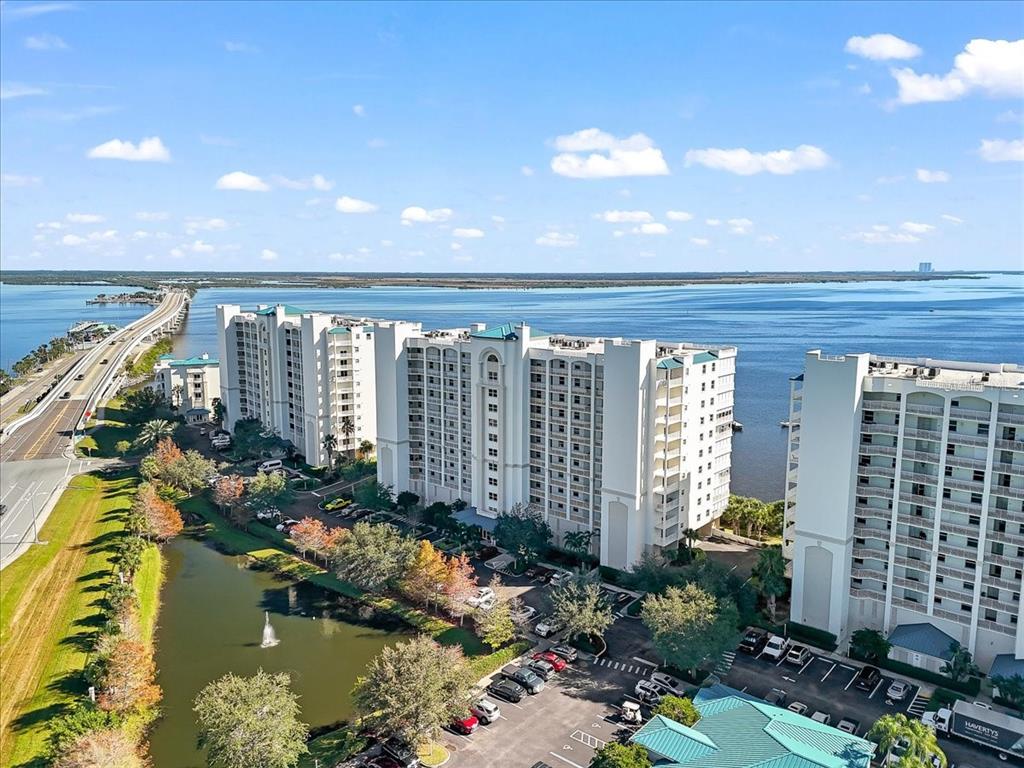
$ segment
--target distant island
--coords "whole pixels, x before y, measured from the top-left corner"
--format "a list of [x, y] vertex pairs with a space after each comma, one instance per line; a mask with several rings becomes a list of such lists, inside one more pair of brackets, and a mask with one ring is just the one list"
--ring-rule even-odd
[[237, 287], [347, 288], [388, 287], [439, 287], [482, 290], [493, 289], [588, 288], [606, 287], [673, 286], [704, 284], [748, 284], [837, 283], [895, 281], [930, 281], [954, 279], [984, 279], [986, 273], [970, 272], [879, 272], [875, 271], [817, 272], [711, 272], [703, 273], [661, 272], [612, 273], [350, 273], [298, 272], [235, 273], [227, 272], [69, 271], [6, 271], [0, 272], [0, 281], [12, 284], [43, 284], [129, 286], [158, 291], [169, 286], [192, 289]]
[[86, 301], [86, 305], [121, 304], [126, 304], [156, 306], [160, 304], [161, 300], [161, 293], [142, 290], [130, 293], [109, 294], [101, 293], [94, 298]]

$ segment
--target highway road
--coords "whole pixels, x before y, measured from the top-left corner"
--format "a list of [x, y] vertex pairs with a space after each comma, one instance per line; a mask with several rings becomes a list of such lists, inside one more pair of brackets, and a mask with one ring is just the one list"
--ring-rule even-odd
[[38, 527], [63, 488], [74, 474], [88, 470], [90, 463], [75, 458], [72, 446], [73, 434], [83, 428], [87, 413], [94, 413], [100, 400], [114, 393], [118, 385], [121, 368], [138, 350], [144, 340], [176, 317], [187, 306], [188, 294], [173, 290], [165, 295], [164, 301], [149, 314], [113, 334], [98, 345], [84, 352], [57, 387], [26, 417], [15, 420], [7, 427], [0, 450], [0, 502], [5, 508], [0, 523], [0, 568], [23, 552], [23, 542], [32, 540], [34, 526]]
[[0, 424], [4, 425], [12, 421], [21, 414], [17, 413], [27, 401], [33, 401], [49, 387], [55, 376], [63, 376], [86, 352], [78, 350], [68, 356], [60, 359], [47, 366], [43, 373], [33, 374], [9, 392], [0, 398]]

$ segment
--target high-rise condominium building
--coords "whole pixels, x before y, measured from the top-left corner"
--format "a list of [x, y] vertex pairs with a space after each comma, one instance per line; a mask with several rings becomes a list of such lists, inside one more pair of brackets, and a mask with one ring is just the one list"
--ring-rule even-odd
[[793, 564], [792, 620], [830, 631], [845, 640], [858, 627], [876, 628], [891, 636], [895, 658], [933, 670], [948, 658], [954, 641], [969, 649], [984, 670], [995, 660], [1024, 659], [1024, 624], [1021, 620], [1024, 551], [1024, 366], [883, 358], [865, 354], [830, 357], [813, 350], [807, 354], [804, 373], [793, 380], [784, 547]]
[[543, 333], [523, 324], [424, 331], [417, 322], [375, 323], [378, 471], [381, 482], [418, 493], [425, 502], [464, 500], [471, 508], [471, 519], [484, 524], [519, 504], [542, 512], [560, 542], [568, 532], [593, 531], [592, 547], [602, 563], [624, 569], [646, 552], [677, 547], [688, 529], [707, 529], [728, 503], [736, 350], [645, 340], [576, 337]]
[[172, 354], [161, 355], [153, 367], [154, 381], [151, 387], [160, 392], [191, 424], [207, 421], [211, 418], [215, 402], [220, 396], [219, 361], [204, 353], [200, 356], [177, 360]]
[[375, 439], [377, 414], [374, 368], [374, 335], [372, 326], [362, 319], [307, 312], [287, 305], [263, 306], [248, 312], [235, 305], [217, 306], [221, 369], [221, 398], [226, 407], [226, 423], [231, 429], [238, 419], [255, 418], [293, 445], [312, 465], [328, 462], [322, 439], [329, 434], [335, 435], [338, 451], [354, 451], [363, 439]]

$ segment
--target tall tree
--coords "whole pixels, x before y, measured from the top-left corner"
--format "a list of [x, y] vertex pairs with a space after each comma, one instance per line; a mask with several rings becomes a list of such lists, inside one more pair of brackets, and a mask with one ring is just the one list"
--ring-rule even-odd
[[997, 675], [991, 678], [991, 682], [994, 687], [998, 689], [999, 696], [1024, 715], [1024, 676], [1018, 674], [1010, 676], [1003, 676]]
[[550, 595], [553, 606], [553, 615], [566, 629], [570, 637], [582, 635], [590, 637], [603, 637], [606, 630], [614, 621], [612, 607], [604, 597], [598, 583], [588, 579], [573, 579], [564, 585], [553, 590]]
[[144, 768], [149, 764], [143, 757], [135, 739], [122, 729], [114, 727], [105, 727], [95, 730], [86, 731], [70, 741], [52, 762], [53, 768]]
[[103, 665], [103, 670], [98, 680], [101, 690], [97, 700], [100, 707], [109, 711], [126, 712], [151, 706], [161, 698], [160, 688], [155, 684], [155, 666], [149, 646], [132, 639], [121, 637], [116, 639]]
[[718, 598], [695, 584], [688, 584], [682, 588], [669, 587], [663, 596], [648, 595], [644, 600], [641, 612], [642, 620], [653, 635], [655, 647], [666, 661], [682, 669], [693, 670], [709, 657], [715, 657], [734, 647], [738, 638], [738, 612], [732, 600], [724, 597]]
[[227, 413], [227, 409], [223, 402], [219, 398], [215, 398], [213, 402], [213, 416], [214, 420], [217, 424], [222, 426], [225, 417]]
[[669, 586], [682, 584], [681, 570], [671, 566], [664, 557], [659, 554], [651, 552], [643, 552], [638, 562], [633, 565], [631, 571], [626, 577], [626, 585], [637, 591], [652, 593], [662, 593]]
[[886, 756], [886, 761], [893, 750], [899, 744], [905, 746], [902, 757], [918, 761], [927, 766], [932, 765], [932, 756], [936, 757], [944, 768], [948, 761], [938, 743], [935, 731], [923, 724], [920, 720], [908, 718], [902, 713], [881, 716], [868, 731], [866, 738], [878, 744], [878, 750]]
[[356, 502], [369, 509], [384, 511], [391, 509], [394, 502], [392, 488], [374, 480], [359, 486], [355, 492], [354, 497]]
[[326, 528], [326, 530], [320, 548], [316, 551], [319, 556], [323, 558], [325, 565], [334, 557], [341, 543], [349, 534], [348, 529], [341, 527]]
[[365, 460], [373, 453], [375, 446], [373, 442], [367, 439], [360, 440], [358, 451], [360, 459]]
[[327, 464], [328, 468], [333, 468], [334, 464], [333, 459], [335, 450], [337, 449], [338, 443], [337, 437], [333, 434], [329, 433], [322, 438], [321, 445], [327, 456]]
[[340, 431], [344, 439], [344, 445], [346, 449], [351, 454], [352, 450], [349, 446], [350, 441], [356, 430], [355, 423], [351, 416], [346, 416], [342, 418], [340, 425]]
[[419, 745], [438, 736], [442, 728], [456, 716], [464, 713], [472, 684], [472, 676], [459, 647], [442, 646], [427, 636], [423, 635], [385, 648], [367, 667], [365, 676], [358, 678], [353, 692], [353, 702], [363, 724], [380, 733], [398, 733], [411, 744]]
[[477, 591], [477, 579], [471, 562], [467, 554], [463, 553], [447, 559], [444, 586], [445, 602], [451, 615], [460, 618], [460, 626], [465, 615], [471, 609], [467, 602]]
[[207, 762], [213, 768], [290, 768], [296, 765], [301, 756], [308, 753], [306, 745], [309, 728], [299, 720], [300, 709], [297, 696], [291, 691], [287, 673], [269, 674], [260, 669], [253, 677], [241, 677], [230, 673], [207, 685], [196, 697], [194, 707], [198, 722], [200, 743], [207, 749]]
[[765, 599], [769, 617], [772, 622], [776, 622], [776, 599], [787, 594], [788, 590], [785, 574], [786, 567], [780, 546], [763, 547], [759, 552], [758, 559], [753, 568], [751, 581], [758, 593]]
[[161, 479], [170, 485], [189, 494], [195, 489], [204, 486], [208, 478], [216, 472], [216, 463], [203, 457], [198, 451], [190, 450], [185, 452], [175, 460], [166, 465], [161, 473]]
[[404, 575], [414, 551], [415, 541], [401, 535], [395, 527], [387, 524], [373, 524], [362, 521], [355, 524], [349, 536], [345, 537], [337, 548], [335, 566], [339, 577], [367, 590], [379, 592]]
[[968, 649], [955, 641], [950, 645], [951, 658], [938, 670], [943, 674], [958, 682], [966, 678], [980, 675], [980, 670], [974, 662], [972, 655]]
[[518, 627], [512, 615], [513, 606], [499, 574], [495, 571], [488, 585], [495, 595], [493, 606], [488, 610], [477, 610], [474, 615], [477, 632], [481, 639], [494, 650], [504, 646], [514, 638]]
[[162, 419], [156, 419], [144, 423], [135, 442], [142, 446], [155, 445], [165, 438], [169, 438], [173, 435], [175, 427], [172, 422]]
[[652, 764], [648, 755], [646, 748], [639, 744], [631, 744], [625, 745], [618, 742], [610, 742], [596, 752], [590, 763], [588, 768], [650, 768]]
[[327, 530], [325, 525], [318, 519], [310, 517], [305, 517], [297, 524], [292, 527], [289, 536], [304, 559], [308, 551], [318, 552], [323, 548]]
[[218, 478], [213, 489], [213, 495], [214, 503], [222, 509], [230, 509], [239, 503], [244, 493], [244, 482], [241, 476], [235, 475], [225, 475]]
[[292, 500], [293, 494], [288, 487], [285, 479], [282, 475], [274, 473], [258, 473], [248, 485], [248, 494], [256, 506], [263, 508], [268, 508], [274, 506], [280, 506]]
[[419, 495], [407, 490], [399, 492], [396, 501], [397, 505], [405, 512], [408, 513], [410, 509], [419, 503], [420, 499]]
[[863, 659], [870, 661], [879, 661], [888, 657], [891, 645], [884, 634], [875, 629], [861, 628], [852, 633], [850, 641], [851, 650]]
[[424, 539], [419, 541], [402, 581], [402, 590], [413, 602], [428, 606], [432, 603], [436, 603], [442, 598], [448, 571], [442, 554], [435, 548], [431, 542]]
[[515, 555], [517, 564], [523, 566], [536, 562], [548, 545], [552, 537], [552, 531], [537, 509], [517, 503], [509, 512], [499, 514], [494, 532], [495, 538], [500, 545]]
[[652, 713], [666, 717], [685, 726], [693, 726], [700, 718], [700, 714], [690, 698], [671, 695], [662, 697]]
[[567, 551], [576, 556], [582, 564], [591, 551], [591, 544], [596, 532], [592, 530], [581, 530], [566, 533], [563, 538], [563, 545]]

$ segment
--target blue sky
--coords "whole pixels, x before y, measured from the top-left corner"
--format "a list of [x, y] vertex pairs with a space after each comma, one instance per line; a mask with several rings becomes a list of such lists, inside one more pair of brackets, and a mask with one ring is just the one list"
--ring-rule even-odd
[[925, 259], [942, 269], [1024, 269], [1024, 17], [1017, 3], [581, 4], [20, 3], [5, 0], [0, 11], [2, 220], [0, 244], [6, 269], [58, 268], [374, 271], [689, 271], [914, 268]]

